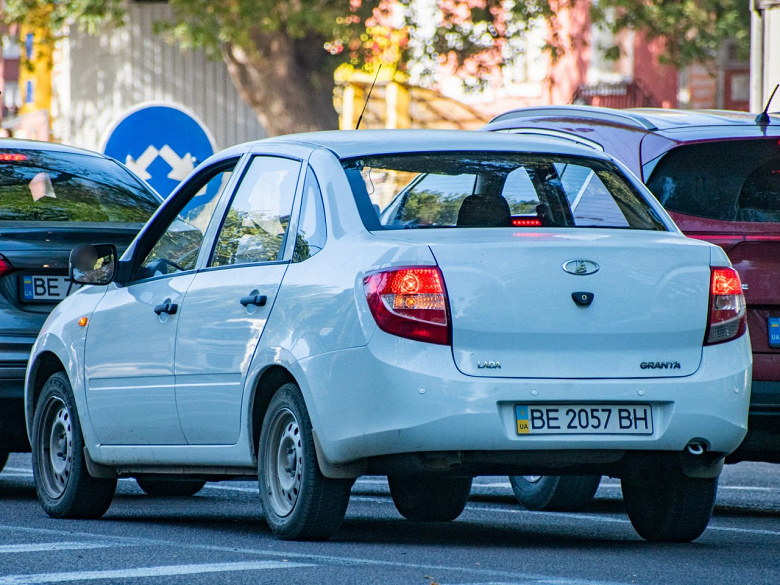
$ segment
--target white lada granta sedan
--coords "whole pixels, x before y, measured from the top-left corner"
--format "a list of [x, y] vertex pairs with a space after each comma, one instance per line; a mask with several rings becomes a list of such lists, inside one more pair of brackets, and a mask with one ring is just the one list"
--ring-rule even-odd
[[710, 519], [724, 455], [736, 449], [746, 432], [751, 363], [741, 282], [720, 248], [684, 237], [645, 188], [609, 157], [561, 139], [447, 131], [354, 131], [289, 136], [233, 147], [209, 159], [163, 204], [120, 260], [112, 246], [80, 246], [71, 256], [72, 280], [83, 285], [53, 311], [34, 346], [27, 374], [26, 405], [38, 495], [46, 513], [56, 517], [100, 517], [110, 505], [118, 477], [133, 477], [151, 494], [195, 493], [207, 481], [257, 476], [267, 523], [281, 539], [319, 539], [334, 535], [343, 519], [354, 479], [364, 474], [387, 475], [395, 507], [409, 520], [449, 521], [463, 512], [474, 475], [603, 474], [621, 478], [628, 514], [639, 534], [649, 540], [688, 541], [700, 536]]

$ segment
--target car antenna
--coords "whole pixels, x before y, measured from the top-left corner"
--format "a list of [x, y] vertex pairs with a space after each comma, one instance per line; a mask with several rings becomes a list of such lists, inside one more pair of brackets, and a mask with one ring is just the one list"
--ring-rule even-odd
[[762, 112], [756, 116], [755, 121], [756, 124], [764, 126], [768, 125], [770, 122], [770, 117], [768, 113], [769, 108], [772, 101], [777, 91], [780, 86], [780, 84], [777, 84], [771, 94], [766, 104], [766, 106]]
[[359, 129], [364, 114], [376, 82], [382, 65], [379, 63], [376, 74], [365, 100], [363, 108], [356, 124], [355, 130]]

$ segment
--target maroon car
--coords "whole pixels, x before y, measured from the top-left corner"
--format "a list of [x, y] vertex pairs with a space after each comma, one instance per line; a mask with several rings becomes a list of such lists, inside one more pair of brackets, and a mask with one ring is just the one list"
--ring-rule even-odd
[[[742, 112], [646, 109], [618, 110], [585, 106], [551, 106], [510, 111], [493, 119], [484, 130], [548, 135], [568, 138], [604, 151], [620, 160], [645, 183], [669, 212], [684, 233], [719, 245], [724, 249], [741, 275], [748, 305], [748, 322], [754, 357], [752, 396], [748, 435], [739, 449], [726, 462], [746, 460], [780, 462], [780, 114], [763, 117]], [[559, 478], [512, 478], [515, 490], [522, 502], [535, 509], [573, 509], [589, 501], [599, 482], [580, 477], [563, 476]]]

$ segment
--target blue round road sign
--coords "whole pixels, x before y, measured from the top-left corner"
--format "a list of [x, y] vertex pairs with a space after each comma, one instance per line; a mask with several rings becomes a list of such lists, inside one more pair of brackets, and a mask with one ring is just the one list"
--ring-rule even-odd
[[168, 196], [179, 183], [201, 162], [213, 154], [215, 150], [212, 138], [205, 126], [190, 113], [179, 107], [166, 104], [146, 104], [132, 110], [120, 119], [109, 133], [104, 146], [104, 153], [124, 163], [141, 178], [145, 180], [164, 197]]

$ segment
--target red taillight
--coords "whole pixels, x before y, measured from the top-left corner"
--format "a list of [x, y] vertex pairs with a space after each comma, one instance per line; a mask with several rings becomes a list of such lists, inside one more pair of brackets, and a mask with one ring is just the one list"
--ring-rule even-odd
[[746, 330], [746, 305], [739, 274], [732, 268], [711, 268], [710, 300], [709, 315], [707, 330], [705, 337], [705, 345], [710, 345], [732, 340], [744, 334]]
[[541, 227], [541, 221], [537, 218], [512, 218], [512, 225], [516, 227]]
[[371, 312], [379, 328], [388, 333], [409, 339], [445, 345], [450, 344], [450, 333], [447, 298], [442, 275], [438, 268], [416, 267], [382, 271], [371, 274], [364, 278], [364, 289]]
[[0, 162], [14, 162], [23, 161], [27, 160], [27, 156], [23, 154], [13, 153], [0, 153]]
[[9, 273], [13, 271], [13, 267], [11, 263], [4, 256], [0, 255], [0, 277], [4, 276]]

